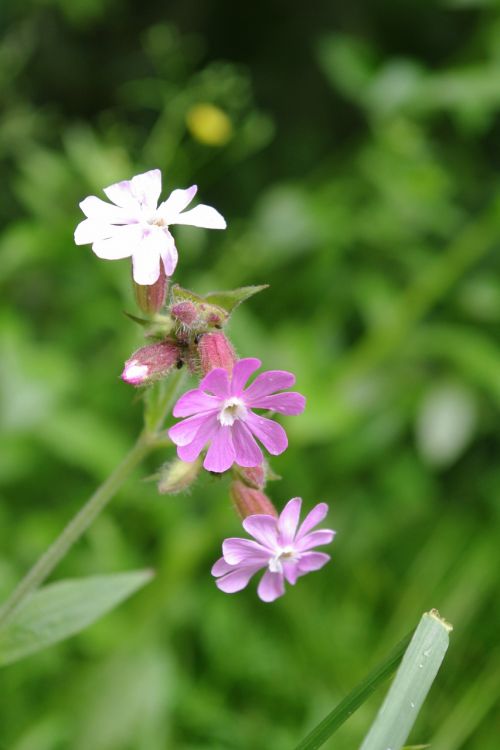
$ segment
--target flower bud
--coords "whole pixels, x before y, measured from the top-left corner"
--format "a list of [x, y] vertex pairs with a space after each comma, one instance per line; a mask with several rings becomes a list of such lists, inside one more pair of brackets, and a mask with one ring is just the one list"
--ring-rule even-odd
[[144, 313], [152, 315], [160, 311], [164, 307], [168, 285], [168, 279], [164, 271], [163, 262], [160, 265], [160, 275], [157, 281], [151, 285], [139, 285], [134, 280], [133, 285], [137, 304]]
[[194, 327], [197, 320], [198, 314], [195, 304], [189, 301], [184, 301], [173, 305], [170, 310], [171, 316], [188, 328]]
[[202, 335], [198, 343], [198, 351], [202, 373], [206, 374], [215, 368], [223, 367], [230, 375], [237, 358], [234, 350], [228, 339], [223, 332], [215, 332]]
[[202, 466], [202, 461], [201, 457], [192, 462], [185, 462], [179, 459], [176, 459], [162, 467], [160, 474], [158, 485], [158, 490], [160, 494], [175, 494], [183, 491], [189, 488], [196, 479]]
[[121, 377], [126, 382], [136, 386], [146, 385], [162, 378], [181, 361], [179, 349], [176, 343], [172, 340], [167, 340], [160, 343], [145, 346], [137, 350], [126, 362]]
[[246, 486], [242, 481], [233, 481], [230, 488], [230, 493], [235, 509], [239, 516], [243, 519], [250, 515], [259, 514], [264, 514], [271, 515], [277, 518], [278, 514], [271, 501], [266, 495], [259, 490]]
[[255, 467], [242, 467], [238, 465], [233, 465], [233, 470], [239, 480], [249, 487], [261, 490], [265, 487], [266, 481], [266, 468], [264, 462], [260, 465]]

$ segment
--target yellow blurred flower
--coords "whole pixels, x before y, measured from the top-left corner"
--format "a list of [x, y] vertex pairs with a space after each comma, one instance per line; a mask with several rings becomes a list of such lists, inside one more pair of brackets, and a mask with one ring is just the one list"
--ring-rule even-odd
[[188, 129], [193, 137], [201, 143], [211, 146], [224, 146], [231, 138], [233, 133], [233, 129], [231, 121], [227, 114], [215, 105], [208, 103], [199, 103], [190, 108], [186, 115], [186, 122]]

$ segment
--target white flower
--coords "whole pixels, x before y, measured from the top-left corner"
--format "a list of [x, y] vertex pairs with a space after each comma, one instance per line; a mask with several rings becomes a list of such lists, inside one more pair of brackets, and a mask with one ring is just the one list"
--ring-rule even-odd
[[128, 257], [132, 258], [134, 282], [141, 285], [152, 285], [158, 280], [160, 273], [160, 262], [163, 262], [166, 275], [171, 276], [175, 269], [178, 257], [174, 239], [169, 230], [170, 224], [182, 224], [214, 229], [226, 229], [226, 221], [213, 207], [201, 204], [187, 211], [183, 211], [192, 201], [197, 191], [197, 186], [174, 190], [167, 199], [158, 206], [158, 201], [161, 191], [161, 173], [158, 168], [104, 188], [104, 192], [112, 203], [108, 203], [95, 196], [89, 196], [79, 204], [86, 218], [77, 226], [74, 237], [77, 245], [92, 243], [93, 252], [100, 258], [114, 260]]

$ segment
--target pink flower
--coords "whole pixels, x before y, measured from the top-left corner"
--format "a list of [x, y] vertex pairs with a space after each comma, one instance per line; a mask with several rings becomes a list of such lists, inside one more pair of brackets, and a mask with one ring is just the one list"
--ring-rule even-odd
[[169, 436], [176, 445], [179, 458], [189, 462], [195, 460], [208, 443], [209, 447], [203, 464], [206, 470], [221, 473], [230, 468], [234, 462], [245, 467], [255, 467], [262, 463], [263, 455], [254, 438], [258, 439], [272, 455], [281, 454], [287, 447], [288, 443], [285, 431], [278, 423], [256, 414], [254, 408], [277, 411], [289, 415], [300, 414], [305, 408], [305, 399], [300, 393], [275, 393], [293, 385], [296, 380], [292, 373], [278, 370], [261, 373], [248, 388], [244, 388], [248, 379], [261, 365], [260, 359], [246, 358], [235, 362], [231, 378], [225, 369], [220, 367], [211, 370], [201, 381], [198, 388], [188, 391], [177, 402], [173, 411], [174, 417], [188, 417], [169, 429]]
[[92, 249], [98, 257], [109, 260], [131, 257], [133, 265], [133, 278], [136, 283], [142, 285], [152, 285], [158, 280], [160, 273], [160, 262], [163, 262], [166, 275], [171, 276], [175, 269], [178, 257], [174, 239], [169, 230], [170, 224], [182, 224], [215, 229], [225, 229], [226, 221], [214, 208], [201, 204], [189, 210], [184, 211], [196, 194], [197, 186], [174, 190], [167, 200], [157, 205], [161, 190], [161, 173], [158, 168], [103, 189], [112, 203], [108, 203], [95, 196], [89, 196], [79, 204], [87, 218], [77, 226], [74, 238], [77, 245], [92, 243]]
[[315, 547], [328, 544], [333, 540], [335, 532], [329, 529], [311, 530], [324, 519], [328, 511], [327, 503], [319, 503], [308, 514], [297, 531], [302, 502], [300, 498], [295, 498], [289, 501], [278, 518], [262, 514], [248, 516], [242, 521], [243, 528], [255, 539], [237, 538], [228, 538], [222, 544], [223, 556], [213, 565], [211, 573], [217, 578], [216, 583], [219, 589], [227, 593], [234, 593], [246, 587], [253, 575], [262, 569], [267, 569], [259, 582], [257, 593], [261, 600], [269, 603], [285, 593], [284, 581], [294, 585], [299, 577], [321, 568], [331, 559], [327, 553], [312, 551]]

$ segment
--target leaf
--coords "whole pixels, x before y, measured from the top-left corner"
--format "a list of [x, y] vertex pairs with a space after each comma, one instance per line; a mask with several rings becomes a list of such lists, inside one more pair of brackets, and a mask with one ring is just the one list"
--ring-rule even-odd
[[362, 745], [360, 750], [400, 750], [407, 738], [440, 667], [449, 644], [449, 633], [452, 627], [442, 619], [436, 611], [424, 614], [405, 654], [384, 702]]
[[130, 572], [76, 579], [69, 579], [49, 585], [32, 594], [19, 608], [12, 618], [0, 632], [0, 666], [12, 663], [79, 632], [96, 621], [151, 580], [153, 572], [148, 569]]
[[265, 284], [263, 285], [258, 285], [242, 287], [228, 291], [215, 292], [205, 295], [204, 300], [211, 304], [218, 305], [230, 313], [240, 304], [252, 296], [266, 289], [270, 286]]

